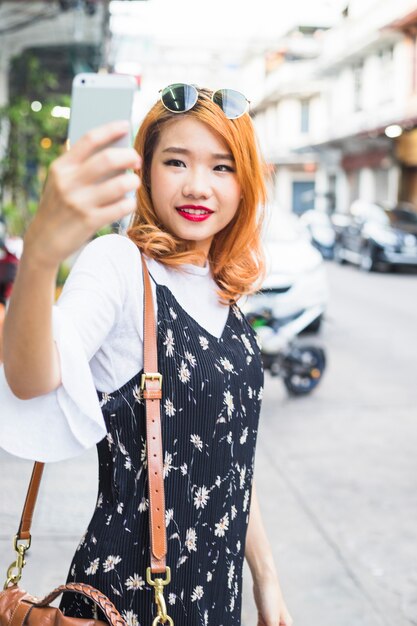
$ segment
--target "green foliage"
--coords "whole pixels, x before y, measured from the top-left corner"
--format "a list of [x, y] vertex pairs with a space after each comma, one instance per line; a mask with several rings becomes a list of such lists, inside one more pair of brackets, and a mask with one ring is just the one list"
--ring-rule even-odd
[[63, 262], [59, 267], [59, 268], [56, 281], [57, 286], [63, 286], [70, 272], [71, 268], [69, 264], [65, 262]]
[[28, 201], [25, 211], [20, 211], [14, 203], [7, 203], [2, 207], [4, 216], [7, 224], [9, 234], [13, 236], [21, 236], [25, 231], [27, 224], [35, 213], [39, 202], [32, 201]]
[[[57, 77], [42, 69], [38, 60], [32, 57], [27, 60], [26, 70], [28, 83], [38, 86], [42, 84], [44, 96], [41, 101], [43, 107], [38, 113], [31, 110], [31, 99], [17, 94], [6, 107], [0, 108], [0, 130], [8, 135], [8, 142], [5, 156], [0, 166], [0, 201], [2, 205], [6, 196], [9, 201], [3, 208], [10, 229], [15, 234], [23, 234], [36, 208], [49, 165], [63, 150], [67, 134], [68, 120], [61, 118], [52, 117], [51, 112], [54, 106], [70, 106], [70, 97], [66, 94], [51, 94], [49, 90], [57, 88]], [[41, 147], [42, 138], [49, 138], [52, 142], [48, 149]]]

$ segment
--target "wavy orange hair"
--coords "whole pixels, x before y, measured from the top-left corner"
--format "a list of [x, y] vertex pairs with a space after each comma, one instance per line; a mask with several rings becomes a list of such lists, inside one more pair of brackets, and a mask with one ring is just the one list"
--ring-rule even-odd
[[[213, 277], [217, 284], [220, 302], [227, 304], [235, 303], [241, 296], [253, 293], [258, 289], [265, 273], [264, 255], [260, 237], [264, 215], [263, 207], [266, 201], [265, 167], [259, 152], [252, 122], [248, 113], [235, 120], [229, 120], [211, 99], [211, 91], [200, 88], [198, 102], [191, 110], [181, 114], [196, 118], [207, 125], [222, 137], [231, 151], [235, 161], [236, 173], [242, 192], [242, 198], [235, 216], [228, 225], [214, 236], [208, 257]], [[126, 234], [146, 255], [172, 267], [177, 267], [184, 263], [201, 263], [205, 257], [204, 253], [195, 248], [195, 243], [181, 239], [166, 230], [158, 219], [151, 200], [150, 187], [150, 173], [152, 157], [163, 126], [178, 119], [178, 115], [167, 110], [161, 102], [157, 102], [146, 115], [138, 131], [134, 145], [142, 160], [141, 176], [142, 184], [137, 193], [137, 207]]]

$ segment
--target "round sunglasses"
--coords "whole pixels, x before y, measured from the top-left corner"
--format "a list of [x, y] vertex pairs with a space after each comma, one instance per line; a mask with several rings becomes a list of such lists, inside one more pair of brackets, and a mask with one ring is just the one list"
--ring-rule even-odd
[[[160, 99], [165, 108], [171, 112], [176, 113], [183, 113], [192, 109], [196, 104], [199, 96], [198, 87], [192, 84], [176, 83], [168, 86], [160, 91]], [[238, 91], [226, 88], [217, 90], [212, 93], [211, 100], [220, 107], [225, 115], [229, 119], [236, 119], [247, 113], [250, 103], [244, 95]]]

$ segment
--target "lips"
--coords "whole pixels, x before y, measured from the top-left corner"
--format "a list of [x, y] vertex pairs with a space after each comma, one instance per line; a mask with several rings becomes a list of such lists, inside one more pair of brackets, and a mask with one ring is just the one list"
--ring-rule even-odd
[[213, 212], [212, 210], [204, 206], [198, 205], [182, 205], [175, 208], [181, 216], [189, 221], [198, 222], [206, 220]]

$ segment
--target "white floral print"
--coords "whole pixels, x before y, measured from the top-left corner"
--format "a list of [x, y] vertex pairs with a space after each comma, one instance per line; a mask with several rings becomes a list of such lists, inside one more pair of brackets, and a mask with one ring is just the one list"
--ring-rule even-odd
[[245, 484], [246, 472], [246, 466], [244, 466], [240, 469], [239, 476], [239, 483], [240, 489], [243, 489]]
[[103, 568], [105, 572], [108, 572], [114, 569], [117, 564], [122, 560], [120, 556], [118, 554], [117, 556], [113, 555], [109, 555], [103, 564]]
[[172, 468], [172, 463], [173, 459], [172, 454], [166, 451], [165, 454], [164, 462], [163, 467], [163, 477], [166, 478], [170, 472]]
[[165, 414], [170, 417], [172, 417], [175, 415], [176, 411], [172, 401], [168, 398], [166, 398], [165, 401], [164, 410], [165, 408]]
[[114, 397], [107, 393], [103, 393], [102, 398], [100, 402], [100, 407], [102, 407], [104, 406], [113, 399], [113, 398]]
[[254, 351], [250, 342], [246, 334], [242, 334], [241, 337], [241, 339], [245, 347], [249, 353], [249, 354], [253, 355], [254, 353]]
[[121, 453], [125, 456], [128, 456], [128, 453], [123, 443], [119, 441], [118, 444], [119, 449]]
[[228, 530], [229, 526], [229, 516], [227, 512], [221, 519], [218, 523], [215, 524], [216, 529], [215, 530], [215, 535], [219, 537], [223, 537], [225, 536], [225, 532]]
[[176, 596], [175, 594], [171, 592], [168, 596], [168, 603], [171, 605], [175, 605], [176, 600]]
[[86, 574], [88, 575], [92, 575], [96, 573], [99, 567], [99, 563], [100, 559], [99, 557], [91, 561], [89, 566], [85, 571]]
[[140, 626], [137, 614], [136, 614], [131, 610], [126, 610], [122, 612], [122, 616], [123, 618], [126, 622], [127, 626]]
[[197, 585], [194, 589], [191, 596], [191, 601], [194, 602], [197, 600], [199, 600], [203, 597], [204, 593], [203, 587], [199, 585]]
[[190, 439], [191, 443], [200, 451], [202, 451], [203, 447], [203, 443], [199, 435], [195, 434], [191, 434]]
[[136, 402], [142, 403], [143, 401], [143, 392], [139, 385], [135, 385], [135, 386], [133, 389], [133, 398], [134, 398]]
[[234, 367], [232, 363], [226, 358], [221, 358], [220, 361], [224, 369], [229, 372], [233, 372], [234, 371]]
[[129, 577], [125, 582], [125, 587], [126, 585], [127, 589], [131, 591], [142, 590], [146, 582], [142, 579], [143, 578], [136, 573], [134, 575]]
[[196, 532], [194, 528], [189, 528], [186, 533], [186, 537], [185, 544], [189, 552], [196, 551], [197, 551], [196, 542], [197, 541], [197, 537]]
[[243, 507], [243, 511], [246, 512], [247, 510], [248, 505], [249, 501], [249, 490], [248, 488], [245, 492], [244, 496]]
[[229, 567], [228, 572], [228, 588], [231, 589], [234, 575], [235, 569], [234, 561], [232, 561]]
[[165, 347], [166, 345], [166, 356], [169, 357], [173, 357], [174, 355], [174, 349], [175, 341], [173, 335], [172, 329], [168, 328], [170, 329], [167, 329], [166, 336], [164, 342]]
[[147, 457], [146, 442], [144, 441], [142, 445], [141, 452], [141, 462], [146, 469], [147, 466]]
[[203, 350], [207, 350], [209, 347], [209, 342], [207, 338], [203, 336], [200, 335], [199, 338], [200, 346], [201, 346]]
[[191, 375], [190, 370], [189, 370], [187, 365], [183, 359], [181, 363], [180, 367], [178, 371], [179, 378], [182, 383], [188, 383], [190, 379]]
[[197, 363], [196, 359], [194, 355], [188, 351], [185, 351], [185, 357], [192, 367], [195, 367]]
[[224, 404], [226, 404], [228, 417], [231, 418], [235, 407], [234, 408], [233, 396], [230, 391], [231, 390], [226, 390], [223, 395], [224, 395]]
[[205, 486], [201, 486], [203, 487], [198, 488], [194, 498], [194, 504], [197, 509], [202, 508], [206, 506], [210, 496], [209, 495], [209, 491]]
[[138, 507], [139, 512], [143, 513], [144, 512], [149, 508], [149, 501], [147, 498], [143, 497], [142, 497], [141, 501]]

